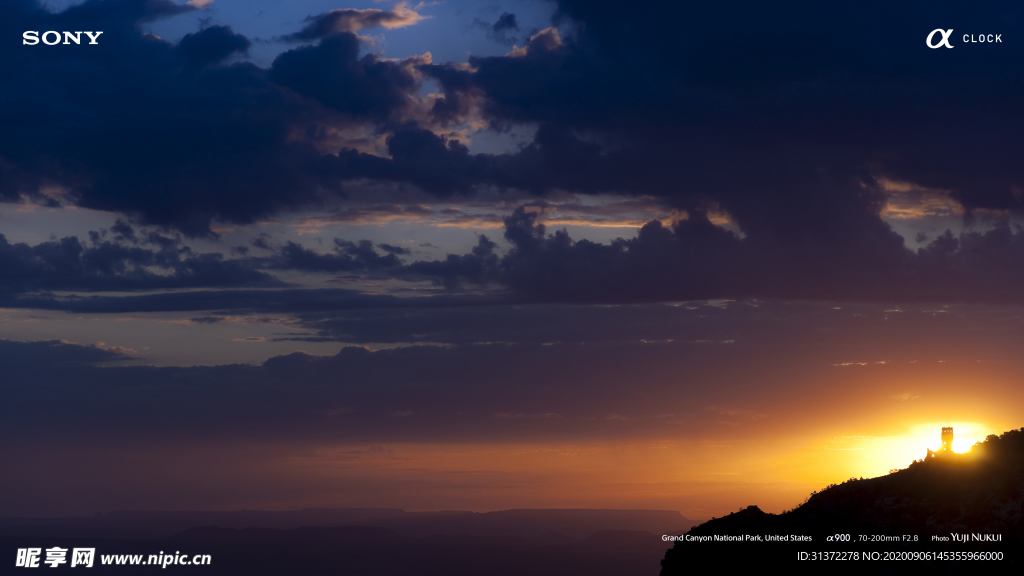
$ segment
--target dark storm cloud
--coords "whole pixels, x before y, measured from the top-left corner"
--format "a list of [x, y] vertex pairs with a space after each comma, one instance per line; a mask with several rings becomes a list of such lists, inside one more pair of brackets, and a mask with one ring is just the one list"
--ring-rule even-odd
[[394, 246], [386, 243], [382, 243], [377, 246], [389, 254], [396, 255], [408, 255], [412, 253], [410, 249], [398, 246]]
[[698, 211], [668, 227], [655, 219], [642, 227], [636, 237], [603, 244], [585, 240], [574, 241], [564, 229], [549, 233], [536, 214], [521, 207], [505, 220], [504, 238], [511, 247], [501, 258], [495, 253], [496, 244], [483, 235], [470, 254], [448, 255], [445, 260], [413, 262], [396, 271], [395, 275], [430, 278], [454, 290], [464, 283], [500, 285], [521, 301], [579, 303], [617, 303], [696, 300], [719, 298], [766, 298], [895, 302], [1024, 302], [1024, 233], [1004, 222], [985, 232], [968, 231], [957, 236], [947, 231], [916, 252], [907, 249], [896, 235], [879, 224], [875, 239], [863, 229], [820, 231], [835, 236], [827, 249], [810, 241], [792, 243], [783, 249], [752, 236], [742, 237], [709, 221], [707, 215]]
[[507, 33], [519, 30], [515, 15], [511, 13], [503, 13], [491, 28], [496, 33]]
[[197, 70], [215, 64], [222, 61], [234, 53], [247, 51], [250, 45], [249, 40], [242, 36], [233, 33], [230, 28], [219, 26], [211, 26], [200, 32], [187, 34], [179, 41], [178, 52], [185, 61], [188, 69]]
[[[15, 0], [0, 7], [3, 34], [18, 38], [25, 29], [104, 30], [98, 46], [7, 46], [0, 57], [5, 86], [1, 93], [0, 200], [18, 201], [26, 197], [52, 205], [69, 202], [95, 209], [131, 214], [141, 222], [179, 229], [190, 235], [211, 235], [211, 221], [247, 223], [282, 210], [319, 206], [326, 195], [344, 196], [344, 182], [358, 178], [410, 183], [434, 195], [470, 194], [482, 184], [545, 190], [560, 184], [537, 181], [545, 175], [519, 161], [517, 156], [471, 154], [459, 140], [437, 135], [429, 127], [459, 121], [460, 110], [417, 110], [423, 58], [394, 61], [360, 53], [360, 39], [343, 30], [314, 44], [282, 53], [267, 70], [245, 63], [230, 64], [232, 56], [246, 52], [251, 41], [220, 25], [186, 35], [177, 46], [141, 32], [139, 24], [190, 9], [170, 2], [134, 0], [92, 0], [55, 15], [41, 9], [31, 0]], [[387, 158], [358, 151], [338, 131], [386, 135]]]
[[367, 240], [354, 242], [334, 238], [334, 253], [320, 254], [290, 241], [281, 249], [280, 257], [270, 265], [277, 268], [298, 270], [308, 272], [329, 272], [371, 271], [399, 266], [401, 262], [393, 250], [382, 256], [375, 250], [371, 241]]
[[[88, 244], [75, 237], [56, 239], [32, 246], [25, 243], [12, 244], [0, 233], [0, 292], [11, 294], [44, 291], [125, 291], [168, 288], [280, 287], [287, 285], [263, 270], [291, 270], [326, 273], [352, 272], [373, 273], [398, 268], [402, 264], [398, 255], [409, 255], [409, 249], [383, 244], [378, 251], [370, 240], [350, 241], [335, 237], [331, 253], [321, 253], [290, 241], [279, 247], [272, 247], [260, 236], [261, 247], [275, 253], [265, 257], [249, 257], [244, 250], [240, 257], [227, 259], [217, 252], [196, 252], [184, 243], [180, 236], [170, 237], [151, 230], [140, 233], [120, 218], [109, 230], [90, 231]], [[463, 270], [462, 277], [470, 276]]]
[[[512, 154], [497, 154], [472, 153], [460, 140], [440, 135], [411, 121], [394, 127], [386, 142], [391, 159], [371, 157], [350, 150], [325, 159], [324, 166], [329, 173], [341, 175], [362, 175], [370, 178], [410, 183], [437, 197], [448, 197], [458, 194], [469, 196], [483, 186], [495, 186], [501, 189], [524, 190], [538, 195], [565, 189], [590, 193], [619, 191], [638, 192], [643, 184], [616, 170], [617, 166], [636, 160], [629, 152], [604, 152], [598, 144], [582, 140], [570, 130], [560, 126], [544, 125], [537, 131], [534, 141]], [[437, 101], [431, 113], [443, 120], [450, 117], [452, 123], [459, 114], [459, 105], [452, 107], [447, 99]], [[453, 96], [456, 103], [460, 96]]]
[[[45, 51], [10, 45], [3, 51], [8, 87], [2, 93], [7, 116], [3, 117], [4, 143], [0, 148], [5, 173], [0, 190], [9, 201], [47, 184], [64, 186], [79, 205], [100, 209], [136, 213], [149, 222], [175, 226], [193, 233], [207, 233], [210, 219], [247, 220], [270, 209], [309, 199], [301, 178], [294, 184], [291, 172], [296, 166], [308, 166], [315, 156], [284, 144], [288, 121], [296, 112], [284, 94], [270, 87], [263, 71], [251, 66], [216, 67], [217, 62], [248, 42], [223, 28], [212, 27], [187, 37], [178, 47], [143, 34], [136, 28], [141, 17], [150, 19], [183, 10], [170, 2], [89, 2], [55, 15], [30, 9], [35, 3], [18, 0], [1, 8], [7, 29], [104, 30], [98, 46], [54, 46]], [[297, 196], [280, 195], [279, 190], [297, 192]]]
[[94, 365], [110, 362], [127, 360], [131, 359], [118, 350], [105, 348], [98, 346], [87, 346], [61, 341], [43, 341], [25, 342], [9, 341], [5, 339], [0, 341], [5, 368], [17, 373], [32, 370], [41, 366], [55, 366], [79, 369], [84, 365]]
[[[816, 294], [880, 296], [856, 276], [880, 269], [892, 297], [905, 297], [895, 277], [916, 265], [901, 240], [879, 216], [888, 195], [876, 179], [883, 176], [947, 190], [969, 210], [981, 208], [1020, 212], [1024, 172], [1014, 159], [1024, 151], [1020, 87], [1015, 70], [1024, 48], [1007, 40], [1020, 29], [1010, 7], [992, 2], [964, 7], [949, 3], [890, 9], [880, 4], [856, 6], [676, 5], [623, 6], [617, 2], [560, 2], [563, 19], [576, 27], [563, 39], [550, 29], [507, 57], [471, 58], [472, 70], [443, 65], [423, 67], [444, 86], [447, 99], [437, 102], [437, 110], [464, 109], [458, 103], [474, 98], [493, 124], [539, 123], [536, 139], [512, 159], [520, 169], [504, 184], [545, 192], [545, 185], [586, 192], [605, 190], [661, 196], [681, 209], [725, 211], [742, 232], [750, 258], [720, 262], [711, 277], [673, 276], [672, 254], [660, 253], [672, 280], [632, 283], [591, 267], [581, 271], [579, 291], [599, 291], [584, 276], [614, 293], [661, 297], [667, 292], [700, 295], [722, 282], [733, 288], [709, 293]], [[957, 44], [956, 49], [936, 51], [925, 47], [926, 34], [941, 25], [962, 33], [985, 27], [1012, 30], [1002, 44]], [[779, 280], [752, 270], [742, 274], [758, 284], [749, 287], [730, 281], [738, 268], [772, 264], [775, 278], [798, 272], [805, 287], [771, 286]], [[606, 261], [629, 245], [608, 250], [582, 242], [564, 264]], [[723, 256], [729, 241], [707, 232], [707, 262]], [[669, 230], [642, 232], [654, 258], [656, 242], [669, 246]], [[693, 290], [668, 288], [681, 280]], [[685, 224], [680, 231], [689, 234], [696, 224]]]
[[388, 62], [371, 55], [359, 57], [359, 39], [344, 31], [318, 44], [282, 54], [268, 71], [249, 64], [226, 64], [232, 55], [244, 52], [251, 42], [226, 27], [213, 26], [185, 36], [177, 46], [140, 32], [139, 24], [191, 9], [168, 1], [92, 0], [58, 14], [49, 13], [30, 0], [13, 0], [0, 6], [0, 34], [19, 39], [23, 30], [104, 30], [96, 46], [28, 46], [6, 43], [0, 58], [4, 87], [0, 92], [0, 199], [13, 202], [28, 196], [53, 204], [58, 200], [96, 209], [134, 214], [143, 222], [176, 228], [192, 235], [210, 235], [210, 221], [248, 222], [283, 209], [318, 205], [324, 193], [339, 192], [342, 180], [359, 177], [414, 181], [418, 170], [396, 167], [389, 159], [363, 154], [342, 145], [340, 157], [322, 152], [326, 127], [364, 129], [373, 134], [396, 120], [418, 88], [414, 62]]
[[464, 255], [447, 255], [444, 261], [418, 261], [410, 264], [398, 273], [402, 276], [408, 278], [425, 277], [438, 280], [448, 288], [453, 289], [459, 288], [463, 282], [467, 281], [480, 285], [497, 280], [497, 274], [499, 260], [494, 251], [496, 244], [481, 234], [478, 240], [477, 246], [472, 249], [471, 253]]
[[[76, 237], [67, 237], [31, 246], [24, 243], [12, 244], [0, 233], [0, 292], [17, 293], [40, 291], [115, 291], [168, 288], [263, 286], [282, 286], [282, 282], [267, 274], [259, 271], [245, 261], [225, 259], [218, 253], [197, 253], [173, 240], [155, 233], [150, 236], [162, 244], [153, 249], [147, 246], [129, 245], [117, 240], [136, 240], [134, 230], [120, 220], [112, 229], [118, 235], [114, 241], [101, 240], [101, 234], [93, 233], [92, 243], [85, 244]], [[153, 272], [153, 268], [160, 268], [162, 273]]]
[[520, 30], [515, 14], [504, 12], [492, 25], [479, 19], [474, 19], [474, 25], [486, 30], [488, 38], [505, 45], [512, 46], [517, 40], [516, 35]]
[[328, 107], [358, 119], [367, 119], [379, 123], [385, 122], [406, 104], [410, 92], [416, 88], [417, 83], [412, 66], [403, 66], [369, 55], [359, 58], [360, 41], [354, 34], [344, 33], [327, 38], [313, 46], [297, 48], [282, 54], [275, 60], [269, 74], [270, 80], [316, 100]]

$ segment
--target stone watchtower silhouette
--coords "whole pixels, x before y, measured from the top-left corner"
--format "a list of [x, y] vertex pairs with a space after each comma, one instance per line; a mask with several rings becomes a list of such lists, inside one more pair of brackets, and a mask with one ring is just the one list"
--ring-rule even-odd
[[948, 455], [953, 453], [952, 450], [952, 445], [954, 436], [952, 427], [942, 427], [941, 440], [941, 447], [939, 451], [935, 452], [930, 449], [927, 449], [926, 460], [934, 457], [940, 454]]

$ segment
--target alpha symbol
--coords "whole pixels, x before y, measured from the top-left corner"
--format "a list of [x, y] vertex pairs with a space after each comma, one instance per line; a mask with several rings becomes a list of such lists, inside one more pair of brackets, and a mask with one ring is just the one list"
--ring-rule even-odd
[[[941, 29], [935, 29], [930, 33], [926, 39], [926, 45], [930, 48], [935, 49], [944, 46], [947, 48], [954, 48], [949, 42], [949, 39], [954, 29], [945, 30]], [[932, 41], [937, 33], [941, 35], [941, 40], [933, 45]]]

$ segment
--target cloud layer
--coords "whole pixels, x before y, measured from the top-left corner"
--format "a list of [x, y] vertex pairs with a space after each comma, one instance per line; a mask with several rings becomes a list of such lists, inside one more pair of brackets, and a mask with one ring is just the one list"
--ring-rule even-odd
[[[1015, 65], [1023, 49], [1012, 42], [931, 51], [922, 39], [939, 24], [961, 31], [997, 29], [1009, 40], [1020, 25], [1001, 4], [905, 6], [893, 11], [874, 6], [814, 8], [625, 7], [604, 3], [559, 1], [554, 23], [502, 57], [470, 57], [467, 63], [434, 63], [428, 54], [392, 60], [364, 51], [357, 30], [415, 25], [423, 16], [402, 3], [390, 10], [337, 10], [311, 17], [293, 37], [307, 44], [283, 51], [266, 70], [243, 61], [252, 41], [224, 26], [210, 25], [172, 44], [142, 32], [141, 25], [193, 9], [167, 0], [91, 0], [54, 15], [30, 0], [14, 0], [0, 8], [4, 35], [28, 29], [104, 29], [100, 46], [3, 47], [0, 68], [7, 84], [0, 96], [0, 200], [83, 206], [127, 215], [137, 222], [212, 238], [214, 222], [248, 223], [293, 209], [328, 207], [338, 214], [360, 212], [351, 192], [370, 183], [395, 185], [458, 203], [486, 190], [538, 196], [567, 193], [650, 198], [689, 218], [669, 224], [647, 223], [636, 238], [603, 245], [545, 233], [520, 212], [506, 221], [507, 255], [483, 240], [471, 253], [423, 263], [345, 243], [326, 256], [288, 243], [269, 261], [207, 263], [209, 268], [236, 269], [220, 279], [202, 279], [200, 255], [161, 265], [174, 270], [180, 286], [256, 285], [271, 279], [258, 269], [384, 272], [396, 278], [434, 278], [449, 288], [490, 284], [529, 299], [544, 301], [643, 301], [721, 297], [1016, 301], [1021, 244], [1012, 222], [1020, 215], [1024, 177], [1019, 164], [1024, 123]], [[882, 216], [915, 214], [893, 184], [939, 194], [944, 211], [970, 219], [981, 210], [996, 218], [995, 225], [959, 236], [943, 235], [914, 253]], [[155, 255], [69, 246], [61, 249], [93, 261], [107, 278], [136, 277], [123, 287], [145, 287], [144, 267]], [[514, 126], [536, 127], [532, 140], [507, 153], [473, 153], [461, 134], [472, 125], [500, 132]], [[27, 259], [49, 262], [46, 247], [7, 249], [25, 267], [25, 279], [7, 281], [8, 290], [112, 288], [94, 279], [34, 281]], [[518, 30], [514, 14], [501, 14], [493, 33]], [[713, 225], [706, 214], [720, 214], [732, 224], [729, 230]], [[427, 80], [439, 86], [442, 94], [423, 96]], [[74, 265], [47, 263], [58, 271]]]

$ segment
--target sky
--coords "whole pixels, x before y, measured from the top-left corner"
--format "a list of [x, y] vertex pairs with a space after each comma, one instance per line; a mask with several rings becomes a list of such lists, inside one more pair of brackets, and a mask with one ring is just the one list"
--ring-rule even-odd
[[[938, 447], [940, 427], [953, 425], [961, 452], [990, 434], [1024, 426], [1020, 349], [1024, 341], [1024, 201], [1021, 8], [1010, 3], [646, 4], [572, 0], [389, 2], [190, 0], [7, 0], [0, 10], [0, 193], [0, 453], [9, 464], [0, 480], [0, 516], [88, 515], [111, 510], [215, 510], [369, 506], [414, 510], [538, 508], [652, 508], [709, 518], [752, 504], [774, 513], [791, 508], [831, 482], [886, 474]], [[26, 43], [24, 32], [103, 31], [96, 43]]]

